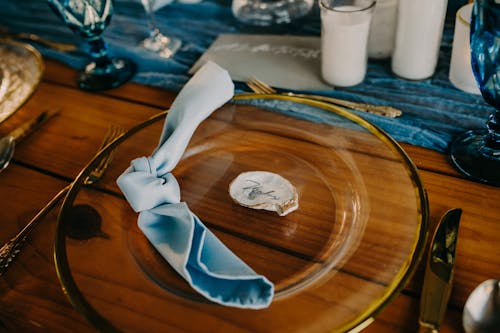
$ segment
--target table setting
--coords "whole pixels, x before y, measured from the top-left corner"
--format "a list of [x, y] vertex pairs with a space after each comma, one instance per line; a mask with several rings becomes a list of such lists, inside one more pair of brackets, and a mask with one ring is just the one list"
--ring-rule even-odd
[[[408, 1], [271, 1], [269, 6], [256, 1], [114, 1], [58, 0], [14, 2], [1, 0], [4, 15], [0, 21], [0, 44], [8, 56], [0, 58], [0, 106], [6, 110], [0, 126], [6, 149], [0, 180], [4, 209], [0, 271], [0, 331], [152, 332], [175, 331], [289, 332], [495, 332], [498, 327], [498, 201], [499, 189], [497, 105], [498, 95], [496, 42], [498, 6], [493, 0], [412, 2]], [[417, 20], [429, 10], [436, 15]], [[463, 44], [463, 34], [472, 42]]]

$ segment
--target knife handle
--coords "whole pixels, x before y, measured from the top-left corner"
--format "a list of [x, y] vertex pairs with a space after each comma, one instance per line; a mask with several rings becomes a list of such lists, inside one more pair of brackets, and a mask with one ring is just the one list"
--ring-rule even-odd
[[18, 143], [28, 135], [38, 128], [49, 119], [59, 112], [59, 110], [53, 110], [49, 111], [45, 111], [36, 117], [24, 123], [12, 131], [9, 135], [14, 138], [15, 142]]

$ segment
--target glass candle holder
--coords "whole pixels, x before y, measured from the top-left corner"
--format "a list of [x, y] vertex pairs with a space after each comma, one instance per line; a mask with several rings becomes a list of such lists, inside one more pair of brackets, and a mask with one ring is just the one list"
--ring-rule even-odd
[[363, 81], [366, 73], [367, 61], [367, 46], [371, 19], [375, 2], [374, 0], [349, 1], [345, 0], [320, 0], [321, 14], [321, 39], [322, 57], [321, 61], [322, 75], [323, 79], [331, 85], [344, 87], [356, 85]]
[[394, 47], [396, 29], [398, 0], [377, 0], [374, 10], [370, 30], [368, 42], [368, 57], [374, 59], [382, 59], [389, 58], [392, 54]]
[[436, 67], [439, 53], [447, 6], [447, 0], [399, 0], [395, 47], [392, 58], [392, 70], [397, 76], [411, 80], [420, 80], [429, 78], [433, 75]]
[[480, 90], [474, 77], [471, 64], [470, 33], [470, 22], [473, 3], [469, 3], [458, 10], [456, 15], [452, 53], [450, 63], [449, 78], [452, 84], [457, 88], [463, 91], [475, 94], [480, 94]]
[[312, 7], [314, 0], [233, 0], [232, 5], [232, 11], [235, 18], [242, 23], [255, 26], [267, 26], [285, 24], [291, 23], [294, 20], [302, 17], [308, 14]]

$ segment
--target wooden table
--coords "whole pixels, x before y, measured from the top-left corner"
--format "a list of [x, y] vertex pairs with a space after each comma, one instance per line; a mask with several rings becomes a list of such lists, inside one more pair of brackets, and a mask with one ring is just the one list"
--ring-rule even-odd
[[[61, 188], [70, 182], [94, 154], [109, 125], [116, 124], [129, 128], [168, 107], [176, 95], [171, 92], [130, 83], [122, 87], [103, 93], [89, 93], [77, 89], [75, 83], [75, 71], [55, 61], [46, 60], [46, 69], [43, 81], [36, 92], [20, 111], [0, 126], [0, 134], [4, 135], [22, 122], [45, 109], [61, 108], [60, 114], [18, 146], [13, 163], [0, 174], [0, 204], [2, 209], [0, 242], [5, 242], [13, 235]], [[450, 208], [461, 207], [463, 211], [459, 235], [454, 288], [442, 332], [462, 332], [461, 321], [462, 309], [467, 297], [477, 284], [487, 279], [500, 277], [500, 188], [480, 184], [466, 180], [451, 166], [446, 155], [406, 144], [402, 144], [418, 168], [429, 196], [430, 210], [429, 232], [433, 231], [441, 215]], [[26, 246], [24, 251], [6, 274], [0, 278], [0, 332], [93, 332], [92, 328], [80, 314], [75, 311], [64, 295], [57, 278], [52, 255], [57, 209], [49, 214], [31, 238], [43, 247]], [[423, 272], [421, 263], [413, 278], [399, 296], [376, 316], [374, 322], [363, 332], [414, 332], [417, 328], [419, 301]]]

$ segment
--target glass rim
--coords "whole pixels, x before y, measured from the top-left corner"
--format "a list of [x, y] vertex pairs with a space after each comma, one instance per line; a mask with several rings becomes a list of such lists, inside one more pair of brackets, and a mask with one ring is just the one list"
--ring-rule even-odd
[[[397, 156], [401, 158], [414, 191], [415, 198], [418, 205], [418, 212], [415, 227], [412, 234], [414, 238], [406, 258], [385, 288], [383, 293], [375, 298], [354, 316], [340, 326], [336, 328], [334, 332], [343, 332], [358, 331], [366, 327], [373, 321], [373, 316], [389, 305], [400, 292], [414, 274], [425, 252], [428, 235], [429, 215], [428, 197], [416, 166], [404, 150], [394, 139], [381, 129], [363, 118], [338, 107], [324, 102], [311, 100], [307, 98], [294, 97], [272, 94], [255, 94], [251, 93], [235, 95], [232, 101], [242, 100], [263, 99], [289, 101], [320, 108], [330, 111], [359, 125], [373, 134], [390, 149]], [[98, 163], [101, 155], [108, 153], [137, 132], [165, 117], [169, 110], [157, 114], [133, 127], [96, 154], [75, 179], [64, 200], [59, 212], [54, 243], [54, 258], [58, 279], [67, 297], [75, 309], [88, 320], [92, 326], [102, 332], [121, 333], [122, 331], [118, 328], [94, 307], [80, 290], [71, 271], [66, 249], [66, 234], [62, 228], [64, 219], [83, 185], [83, 180]]]
[[326, 3], [329, 0], [320, 0], [319, 2], [319, 6], [327, 10], [339, 13], [356, 13], [366, 11], [372, 9], [375, 5], [377, 1], [376, 0], [372, 0], [368, 3], [366, 7], [360, 7], [356, 6], [356, 9], [350, 10], [337, 10], [336, 8], [340, 7], [339, 6], [335, 7], [333, 7]]

